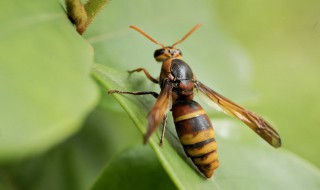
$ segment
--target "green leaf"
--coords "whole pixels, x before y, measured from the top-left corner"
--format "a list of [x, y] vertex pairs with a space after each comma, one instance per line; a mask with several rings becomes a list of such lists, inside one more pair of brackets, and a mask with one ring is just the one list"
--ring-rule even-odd
[[98, 179], [94, 185], [93, 190], [108, 189], [110, 190], [115, 189], [123, 189], [121, 190], [130, 189], [147, 189], [160, 189], [158, 190], [167, 189], [175, 189], [174, 185], [163, 169], [157, 158], [152, 151], [148, 146], [139, 145], [135, 147], [128, 149], [118, 155], [110, 162], [108, 164], [104, 171]]
[[[141, 142], [141, 135], [136, 129], [126, 113], [118, 114], [120, 113], [110, 111], [106, 114], [105, 110], [101, 109], [99, 105], [88, 117], [84, 125], [79, 132], [59, 145], [52, 148], [44, 154], [31, 159], [27, 159], [19, 163], [0, 167], [0, 190], [3, 182], [4, 189], [45, 190], [71, 190], [69, 189], [85, 190], [90, 187], [99, 175], [106, 164], [118, 153], [133, 145]], [[112, 96], [106, 96], [109, 102], [116, 102]]]
[[[227, 128], [224, 132], [217, 133], [220, 159], [221, 164], [215, 174], [213, 179], [206, 179], [195, 169], [190, 161], [185, 155], [173, 129], [172, 125], [169, 125], [168, 131], [164, 143], [164, 147], [159, 147], [159, 133], [152, 136], [150, 140], [150, 144], [164, 168], [176, 186], [180, 189], [264, 189], [302, 189], [306, 187], [309, 189], [316, 189], [320, 187], [320, 173], [315, 167], [311, 166], [299, 158], [283, 150], [276, 150], [270, 147], [264, 142], [260, 144], [241, 139], [242, 135], [238, 135], [239, 139], [235, 140], [230, 128], [236, 124], [227, 120], [222, 120], [222, 122], [217, 122], [216, 130]], [[108, 89], [126, 90], [130, 90], [129, 86], [136, 86], [141, 80], [137, 77], [129, 77], [126, 73], [120, 72], [102, 65], [96, 64], [93, 68], [93, 75], [100, 83]], [[141, 133], [145, 132], [147, 109], [150, 105], [150, 98], [144, 97], [142, 99], [130, 96], [115, 95], [115, 97], [126, 111], [137, 126]], [[250, 130], [246, 130], [252, 135], [255, 135]], [[105, 178], [98, 181], [107, 180]]]
[[0, 99], [0, 161], [9, 161], [39, 153], [60, 142], [77, 131], [84, 118], [96, 104], [98, 96], [97, 89], [89, 75], [93, 56], [92, 48], [75, 31], [59, 3], [55, 1], [44, 1], [39, 0], [31, 2], [19, 1], [1, 1], [1, 7], [5, 7], [0, 16], [0, 39], [1, 43], [0, 50], [0, 84], [1, 88]]

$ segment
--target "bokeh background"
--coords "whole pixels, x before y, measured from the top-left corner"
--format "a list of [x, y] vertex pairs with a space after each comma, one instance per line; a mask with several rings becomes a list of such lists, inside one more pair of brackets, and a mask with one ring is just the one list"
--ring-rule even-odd
[[221, 2], [218, 3], [221, 22], [225, 30], [246, 48], [254, 62], [255, 76], [253, 83], [254, 88], [258, 91], [264, 105], [256, 109], [268, 112], [279, 128], [284, 140], [284, 146], [319, 167], [320, 165], [320, 157], [316, 150], [319, 145], [320, 141], [317, 136], [320, 122], [318, 115], [320, 106], [319, 90], [318, 86], [320, 77], [318, 73], [320, 70], [319, 57], [320, 23], [320, 15], [319, 11], [320, 3], [315, 1], [308, 1], [304, 2], [294, 1], [283, 1], [279, 2], [271, 1], [252, 1], [232, 2]]

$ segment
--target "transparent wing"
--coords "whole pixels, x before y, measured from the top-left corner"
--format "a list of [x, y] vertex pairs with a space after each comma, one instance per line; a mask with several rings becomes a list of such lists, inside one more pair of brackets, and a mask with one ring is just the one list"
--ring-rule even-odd
[[239, 119], [243, 122], [248, 126], [261, 137], [271, 145], [276, 148], [281, 147], [281, 140], [279, 135], [271, 126], [271, 125], [262, 118], [254, 113], [249, 111], [246, 109], [236, 104], [208, 87], [199, 81], [195, 82], [195, 83], [198, 89], [208, 97], [215, 103], [225, 111], [226, 113]]
[[171, 107], [172, 103], [172, 83], [165, 81], [163, 85], [163, 87], [154, 105], [148, 115], [148, 125], [146, 134], [144, 139], [144, 143], [147, 143], [150, 137], [157, 128], [158, 128], [164, 117], [167, 113]]

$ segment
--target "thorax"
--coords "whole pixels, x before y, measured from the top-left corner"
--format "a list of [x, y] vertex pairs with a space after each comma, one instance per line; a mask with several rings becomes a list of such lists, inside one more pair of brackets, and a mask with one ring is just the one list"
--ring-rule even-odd
[[162, 82], [167, 79], [173, 84], [173, 99], [193, 99], [193, 95], [194, 83], [195, 78], [191, 69], [188, 64], [183, 61], [184, 60], [173, 58], [169, 58], [163, 62], [160, 75], [160, 86], [162, 89]]

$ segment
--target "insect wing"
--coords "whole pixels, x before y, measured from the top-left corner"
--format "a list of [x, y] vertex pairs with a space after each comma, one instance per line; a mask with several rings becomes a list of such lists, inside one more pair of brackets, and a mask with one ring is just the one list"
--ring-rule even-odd
[[149, 138], [155, 130], [156, 130], [171, 107], [172, 103], [172, 83], [171, 83], [168, 81], [167, 80], [164, 84], [162, 89], [153, 107], [149, 113], [148, 116], [148, 125], [146, 134], [144, 139], [144, 143], [148, 143], [147, 142]]
[[276, 148], [280, 147], [281, 145], [281, 140], [279, 134], [272, 128], [270, 124], [260, 117], [254, 113], [249, 111], [242, 107], [234, 103], [228, 99], [211, 89], [202, 83], [198, 81], [194, 84], [196, 84], [198, 90], [199, 90], [207, 96], [227, 113], [239, 119], [243, 122], [248, 126], [260, 136], [271, 145]]

